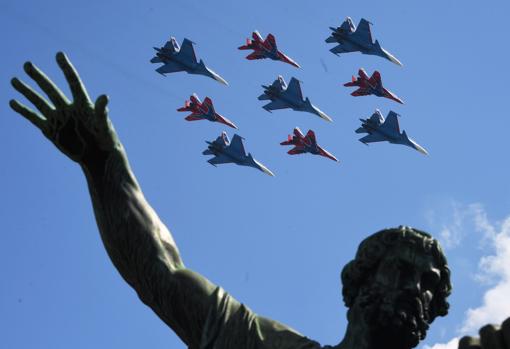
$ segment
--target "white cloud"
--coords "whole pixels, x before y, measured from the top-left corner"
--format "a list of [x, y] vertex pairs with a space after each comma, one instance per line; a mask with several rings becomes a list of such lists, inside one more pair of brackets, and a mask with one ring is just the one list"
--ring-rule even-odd
[[455, 201], [449, 201], [442, 204], [440, 210], [429, 210], [426, 215], [430, 225], [434, 227], [434, 230], [439, 230], [439, 239], [443, 247], [447, 249], [452, 249], [457, 247], [461, 244], [467, 233], [475, 227], [475, 231], [479, 231], [483, 229], [489, 230], [487, 226], [488, 222], [486, 215], [481, 204], [476, 203], [468, 205], [463, 205]]
[[460, 330], [461, 333], [468, 333], [477, 331], [482, 326], [488, 323], [500, 323], [505, 319], [510, 316], [510, 302], [507, 300], [510, 296], [510, 216], [496, 229], [486, 221], [481, 223], [482, 230], [486, 235], [491, 243], [494, 253], [490, 255], [482, 257], [479, 264], [480, 272], [484, 274], [496, 283], [484, 293], [482, 305], [476, 308], [471, 308], [467, 310], [466, 317]]
[[447, 343], [445, 344], [436, 344], [432, 346], [425, 345], [423, 348], [424, 349], [457, 349], [458, 347], [459, 338], [457, 337], [455, 337]]
[[[510, 215], [501, 223], [491, 223], [488, 218], [486, 212], [480, 204], [474, 204], [466, 206], [461, 210], [462, 206], [455, 203], [452, 224], [444, 228], [444, 237], [449, 242], [455, 242], [450, 247], [461, 243], [462, 237], [466, 234], [464, 230], [480, 233], [480, 243], [490, 249], [489, 254], [481, 258], [478, 265], [479, 269], [478, 274], [475, 280], [487, 285], [488, 289], [485, 291], [481, 305], [467, 310], [463, 321], [457, 332], [459, 336], [470, 335], [475, 335], [481, 327], [489, 323], [498, 324], [510, 316], [510, 303], [508, 299], [510, 295]], [[459, 337], [455, 337], [446, 344], [425, 345], [423, 349], [456, 349]], [[455, 239], [451, 239], [452, 235]]]

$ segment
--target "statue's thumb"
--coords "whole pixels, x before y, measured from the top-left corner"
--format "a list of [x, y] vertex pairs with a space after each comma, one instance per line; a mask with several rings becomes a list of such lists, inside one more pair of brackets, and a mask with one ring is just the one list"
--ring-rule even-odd
[[96, 100], [95, 105], [95, 109], [96, 115], [100, 116], [98, 117], [106, 118], [107, 114], [107, 110], [108, 96], [103, 94], [104, 95], [100, 95]]

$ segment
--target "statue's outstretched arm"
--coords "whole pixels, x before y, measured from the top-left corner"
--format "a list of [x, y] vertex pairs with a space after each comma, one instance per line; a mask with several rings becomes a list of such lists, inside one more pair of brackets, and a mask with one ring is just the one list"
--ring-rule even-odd
[[38, 109], [39, 113], [14, 100], [10, 100], [10, 106], [36, 126], [63, 153], [81, 166], [85, 174], [92, 199], [95, 216], [106, 249], [112, 261], [122, 276], [137, 292], [140, 298], [191, 347], [197, 347], [210, 305], [210, 300], [216, 286], [200, 275], [185, 268], [175, 243], [168, 230], [145, 199], [137, 181], [130, 169], [126, 154], [108, 117], [107, 97], [102, 95], [92, 103], [76, 71], [63, 53], [57, 53], [57, 62], [69, 83], [73, 98], [72, 102], [36, 67], [30, 62], [25, 63], [24, 70], [47, 95], [51, 103], [17, 78], [12, 79], [12, 86], [23, 95]]

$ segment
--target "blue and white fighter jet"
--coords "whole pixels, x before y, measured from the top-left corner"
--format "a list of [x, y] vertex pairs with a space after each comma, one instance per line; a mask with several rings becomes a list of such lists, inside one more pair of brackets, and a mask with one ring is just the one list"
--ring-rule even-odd
[[260, 100], [271, 100], [271, 102], [262, 107], [269, 112], [273, 110], [290, 108], [296, 111], [302, 111], [312, 113], [327, 121], [332, 121], [332, 119], [322, 111], [311, 103], [308, 97], [304, 98], [301, 89], [300, 82], [296, 78], [292, 77], [288, 86], [281, 75], [269, 86], [263, 85], [264, 93], [257, 98]]
[[260, 162], [254, 159], [251, 153], [246, 153], [243, 142], [243, 138], [236, 134], [233, 137], [231, 142], [229, 139], [227, 134], [224, 130], [221, 135], [215, 140], [211, 142], [207, 141], [208, 147], [202, 154], [205, 155], [214, 155], [216, 156], [208, 160], [211, 165], [216, 166], [219, 164], [232, 163], [242, 166], [246, 166], [253, 167], [271, 176], [275, 176], [272, 172]]
[[360, 119], [363, 125], [354, 132], [359, 133], [367, 133], [369, 134], [358, 140], [367, 145], [369, 143], [387, 141], [394, 144], [400, 144], [408, 146], [418, 151], [423, 154], [428, 155], [427, 151], [415, 141], [407, 136], [407, 135], [404, 129], [401, 133], [399, 128], [398, 114], [391, 110], [385, 120], [380, 111], [376, 109], [372, 116], [367, 119]]
[[355, 27], [350, 17], [347, 17], [340, 27], [335, 28], [331, 26], [332, 34], [325, 41], [328, 43], [336, 43], [340, 44], [329, 50], [336, 55], [343, 53], [354, 52], [361, 52], [362, 54], [375, 55], [385, 58], [398, 65], [402, 66], [401, 62], [389, 52], [382, 48], [378, 41], [373, 42], [370, 27], [370, 22], [363, 18], [359, 22], [358, 27]]
[[151, 59], [150, 63], [163, 63], [165, 64], [156, 69], [157, 72], [165, 76], [164, 74], [184, 71], [190, 74], [204, 75], [213, 79], [223, 84], [228, 85], [228, 83], [219, 75], [206, 66], [202, 59], [198, 61], [195, 54], [193, 46], [193, 42], [185, 38], [182, 43], [181, 47], [173, 36], [166, 42], [164, 46], [160, 48], [154, 47], [156, 51], [156, 56]]

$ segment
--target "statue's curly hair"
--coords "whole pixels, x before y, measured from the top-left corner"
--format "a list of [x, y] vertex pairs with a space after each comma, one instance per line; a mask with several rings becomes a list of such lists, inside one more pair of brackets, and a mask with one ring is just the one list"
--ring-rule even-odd
[[384, 229], [364, 239], [359, 246], [355, 258], [345, 265], [341, 273], [341, 278], [343, 286], [342, 291], [344, 303], [349, 308], [353, 305], [361, 287], [374, 272], [383, 256], [387, 253], [389, 249], [398, 244], [410, 244], [424, 252], [432, 255], [435, 259], [440, 270], [441, 278], [430, 307], [430, 323], [436, 316], [445, 316], [448, 312], [449, 304], [446, 299], [450, 295], [452, 288], [450, 277], [450, 271], [448, 267], [446, 258], [437, 240], [427, 233], [410, 227], [401, 226], [397, 228]]

